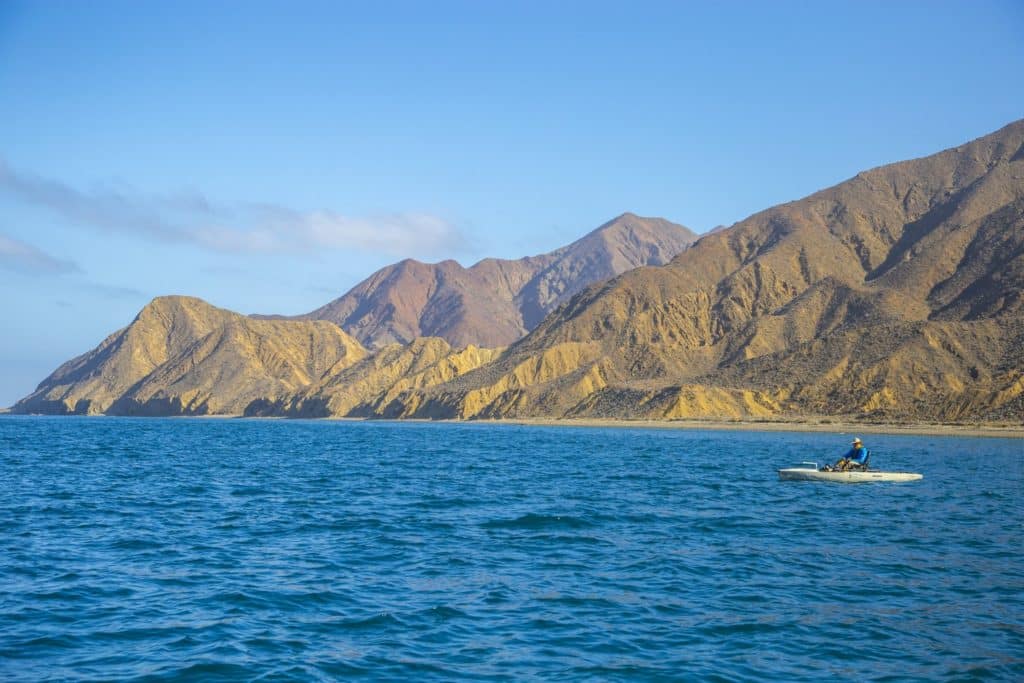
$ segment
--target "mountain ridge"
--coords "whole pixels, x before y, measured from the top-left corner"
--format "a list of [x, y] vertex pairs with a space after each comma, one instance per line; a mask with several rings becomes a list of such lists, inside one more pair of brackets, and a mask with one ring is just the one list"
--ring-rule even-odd
[[[413, 340], [366, 349], [329, 320], [254, 321], [278, 327], [253, 327], [226, 311], [203, 309], [191, 299], [163, 303], [111, 337], [91, 353], [68, 362], [14, 407], [15, 411], [173, 413], [197, 411], [304, 417], [345, 416], [437, 419], [532, 418], [758, 419], [826, 415], [893, 421], [1021, 421], [1024, 411], [1024, 121], [1016, 121], [990, 135], [923, 158], [876, 167], [798, 200], [765, 209], [729, 227], [702, 235], [663, 264], [637, 267], [566, 293], [581, 269], [613, 269], [652, 251], [638, 233], [636, 218], [627, 213], [560, 250], [522, 263], [485, 259], [467, 269], [452, 261], [429, 265], [408, 260], [370, 276], [365, 291], [383, 293], [379, 300], [349, 298], [343, 322], [359, 321], [370, 339], [373, 329], [409, 330]], [[507, 345], [462, 344], [419, 333], [474, 318], [463, 314], [471, 291], [482, 301], [476, 311], [486, 311], [520, 292], [519, 320], [497, 316], [490, 322], [514, 339]], [[373, 313], [396, 291], [388, 277], [416, 283], [386, 321]], [[594, 246], [618, 220], [637, 237]], [[526, 300], [536, 302], [538, 321], [527, 331]], [[573, 258], [558, 259], [584, 242]]]
[[549, 253], [515, 259], [485, 258], [467, 268], [450, 259], [429, 265], [409, 258], [375, 272], [342, 296], [297, 319], [316, 319], [333, 321], [372, 349], [396, 342], [406, 343], [418, 337], [439, 336], [456, 346], [474, 345], [496, 347], [512, 343], [538, 324], [551, 310], [587, 285], [608, 278], [640, 265], [666, 263], [697, 237], [689, 229], [660, 218], [645, 218], [627, 212], [609, 221], [570, 244]]
[[162, 296], [149, 303], [130, 324], [107, 337], [97, 348], [62, 365], [30, 394], [13, 406], [14, 412], [31, 413], [144, 415], [241, 413], [250, 402], [263, 395], [295, 392], [327, 373], [338, 370], [366, 356], [366, 349], [335, 325], [321, 321], [258, 320], [213, 306], [192, 296]]
[[[959, 303], [985, 318], [1002, 316], [999, 334], [969, 328], [993, 344], [1013, 335], [1019, 323], [1022, 273], [1020, 201], [1024, 191], [1020, 149], [1024, 142], [1024, 122], [1016, 122], [991, 135], [929, 157], [877, 168], [804, 198], [762, 211], [724, 231], [706, 235], [663, 268], [638, 268], [600, 286], [591, 287], [510, 348], [500, 362], [462, 378], [463, 386], [425, 398], [435, 415], [529, 415], [536, 411], [577, 416], [624, 416], [609, 408], [616, 390], [622, 403], [640, 413], [660, 417], [684, 416], [689, 411], [650, 403], [659, 392], [691, 383], [715, 388], [719, 376], [739, 377], [735, 365], [833, 336], [840, 330], [890, 321], [929, 322], [934, 333], [942, 313], [927, 302], [953, 286], [958, 264], [980, 259], [976, 269], [990, 286], [961, 282]], [[529, 383], [508, 380], [524, 360], [585, 340], [591, 350], [577, 360], [580, 367], [599, 368], [606, 396], [601, 409], [592, 397], [578, 400], [575, 374], [554, 378], [541, 373]], [[721, 413], [726, 416], [806, 410], [814, 405], [802, 380], [780, 393], [779, 385], [767, 393], [753, 375], [739, 384], [759, 398], [753, 407], [734, 397], [722, 400]], [[867, 379], [860, 381], [863, 398], [847, 396], [842, 411], [901, 414], [900, 393]], [[915, 407], [928, 389], [943, 394], [962, 391], [971, 371], [943, 357], [934, 362], [948, 364], [945, 381], [934, 380], [906, 395], [907, 415], [917, 418], [929, 410]], [[1016, 385], [1020, 358], [1002, 362], [1013, 369], [1009, 376], [987, 374], [995, 395]], [[986, 313], [978, 309], [982, 299], [992, 299], [1002, 308]], [[999, 286], [992, 269], [996, 252], [1003, 254]], [[914, 340], [914, 353], [929, 345], [921, 330]], [[485, 388], [492, 404], [477, 405]], [[1003, 250], [985, 244], [1002, 237]], [[879, 374], [879, 368], [864, 368], [861, 374]], [[816, 401], [838, 411], [836, 402]]]

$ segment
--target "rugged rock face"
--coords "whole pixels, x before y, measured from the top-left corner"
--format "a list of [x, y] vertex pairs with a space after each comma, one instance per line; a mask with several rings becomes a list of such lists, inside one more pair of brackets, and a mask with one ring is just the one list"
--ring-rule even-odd
[[533, 329], [550, 311], [587, 286], [642, 265], [660, 265], [668, 262], [697, 237], [689, 229], [658, 218], [643, 218], [627, 213], [605, 224], [568, 246], [547, 254], [515, 260], [486, 259], [467, 269], [452, 260], [430, 265], [409, 259], [378, 271], [343, 296], [301, 318], [333, 321], [372, 349], [394, 343], [406, 343], [418, 337], [437, 336], [456, 346], [476, 345], [494, 348], [511, 344]]
[[[454, 349], [441, 338], [420, 338], [406, 345], [393, 344], [336, 373], [329, 373], [297, 394], [275, 401], [257, 401], [248, 406], [246, 414], [252, 416], [324, 417], [331, 416], [382, 416], [397, 417], [404, 411], [414, 392], [445, 383], [495, 359], [501, 351], [470, 346], [460, 350]], [[393, 414], [392, 406], [397, 406], [399, 414]]]
[[254, 399], [292, 395], [327, 373], [336, 372], [365, 357], [366, 350], [334, 324], [320, 321], [257, 320], [214, 307], [196, 298], [173, 296], [157, 298], [143, 309], [129, 326], [111, 335], [94, 350], [63, 365], [41, 383], [35, 392], [13, 406], [13, 412], [28, 413], [146, 415], [240, 414]]
[[706, 235], [664, 267], [635, 269], [608, 283], [593, 286], [556, 311], [495, 362], [443, 386], [410, 397], [402, 415], [457, 417], [529, 416], [690, 417], [752, 417], [793, 414], [862, 414], [888, 419], [1022, 419], [1024, 345], [1024, 122], [1017, 122], [989, 136], [930, 157], [874, 169], [810, 197], [761, 212], [725, 230]]
[[[156, 299], [128, 327], [107, 339], [97, 349], [64, 365], [14, 408], [16, 412], [151, 414], [245, 413], [250, 415], [457, 418], [531, 417], [758, 418], [812, 415], [856, 415], [894, 421], [1022, 421], [1024, 417], [1024, 120], [976, 141], [923, 159], [877, 168], [803, 199], [769, 209], [726, 229], [707, 234], [662, 267], [639, 267], [567, 298], [580, 281], [579, 273], [616, 271], [646, 254], [650, 263], [662, 258], [644, 239], [620, 239], [639, 230], [635, 217], [625, 216], [552, 255], [516, 262], [488, 260], [466, 270], [450, 261], [434, 266], [405, 262], [379, 273], [315, 315], [334, 317], [376, 343], [401, 338], [371, 354], [331, 321], [249, 319], [182, 296]], [[539, 320], [533, 332], [503, 350], [450, 342], [476, 335], [486, 321], [500, 339], [515, 338]], [[423, 337], [427, 330], [446, 330], [448, 340]]]

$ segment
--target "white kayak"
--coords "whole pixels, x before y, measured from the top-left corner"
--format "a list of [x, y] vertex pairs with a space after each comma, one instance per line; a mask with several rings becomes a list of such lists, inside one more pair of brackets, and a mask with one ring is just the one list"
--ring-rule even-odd
[[824, 471], [818, 468], [816, 463], [804, 463], [803, 466], [782, 469], [778, 469], [780, 479], [786, 481], [822, 481], [827, 482], [850, 483], [888, 482], [907, 482], [923, 479], [923, 475], [919, 473], [868, 470], [858, 471]]

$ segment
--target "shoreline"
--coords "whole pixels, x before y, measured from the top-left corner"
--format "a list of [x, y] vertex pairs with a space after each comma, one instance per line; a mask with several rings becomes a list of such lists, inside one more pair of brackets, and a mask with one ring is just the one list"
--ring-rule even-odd
[[451, 421], [452, 422], [506, 424], [538, 426], [703, 430], [718, 431], [830, 433], [839, 434], [884, 434], [926, 436], [946, 436], [1024, 438], [1024, 425], [974, 424], [893, 423], [865, 423], [843, 420], [834, 420], [827, 422], [816, 420], [762, 421], [702, 420], [698, 419], [680, 420], [638, 420], [599, 418], [546, 419], [540, 418]]
[[[666, 420], [605, 418], [541, 418], [447, 419], [409, 418], [396, 419], [353, 417], [298, 418], [278, 416], [247, 417], [239, 414], [220, 414], [216, 415], [189, 415], [137, 416], [147, 418], [187, 420], [233, 419], [277, 421], [301, 420], [331, 422], [373, 422], [539, 426], [544, 427], [644, 429], [667, 429], [758, 432], [787, 432], [853, 434], [891, 434], [895, 435], [984, 437], [1024, 439], [1024, 424], [1005, 424], [875, 423], [825, 417], [783, 420], [678, 419]], [[99, 415], [71, 415], [70, 417], [130, 417]], [[0, 415], [17, 415], [1, 408]], [[69, 417], [68, 415], [37, 415], [41, 417]]]

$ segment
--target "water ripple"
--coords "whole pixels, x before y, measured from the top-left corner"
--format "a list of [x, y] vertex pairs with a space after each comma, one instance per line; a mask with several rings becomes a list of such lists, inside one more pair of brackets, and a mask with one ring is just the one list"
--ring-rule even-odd
[[509, 426], [223, 420], [148, 420], [12, 417], [0, 419], [0, 680], [205, 680], [314, 681], [356, 677], [378, 680], [877, 680], [1024, 680], [1024, 448], [1013, 440], [879, 436], [869, 439], [879, 465], [925, 471], [926, 479], [911, 485], [836, 486], [778, 482], [774, 467], [813, 457], [822, 460], [843, 447], [845, 436]]

